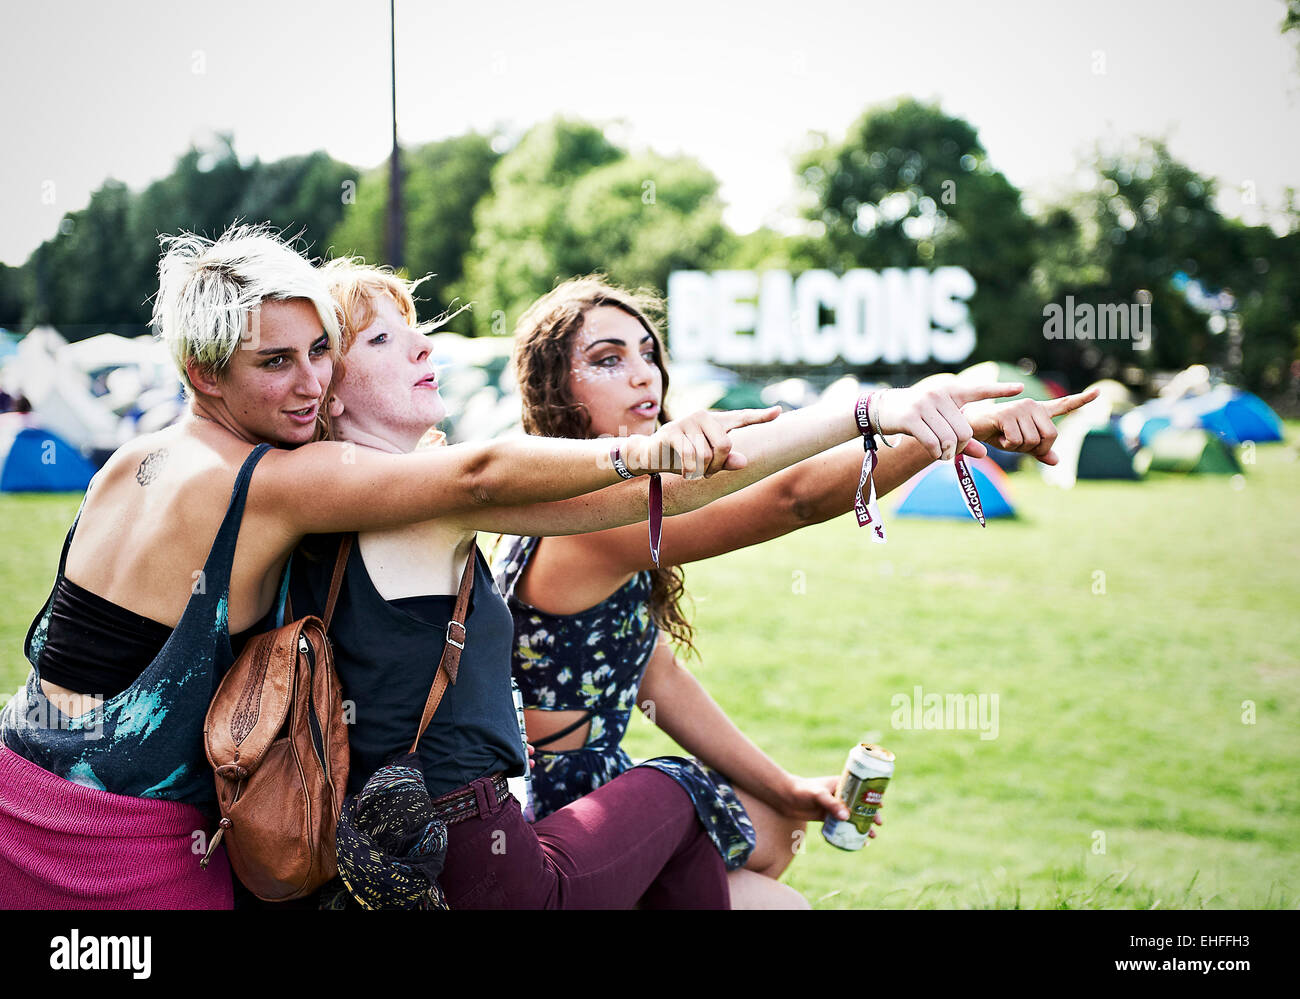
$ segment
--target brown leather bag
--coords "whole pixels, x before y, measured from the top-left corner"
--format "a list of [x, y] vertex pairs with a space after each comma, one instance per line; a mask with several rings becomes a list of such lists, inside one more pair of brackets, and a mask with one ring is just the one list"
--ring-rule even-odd
[[202, 866], [224, 836], [230, 864], [242, 883], [262, 901], [286, 901], [307, 896], [336, 875], [335, 828], [346, 790], [349, 766], [348, 735], [343, 712], [341, 688], [326, 635], [353, 540], [350, 534], [341, 541], [323, 620], [310, 615], [251, 639], [222, 681], [207, 713], [204, 732], [206, 756], [213, 767], [221, 819]]

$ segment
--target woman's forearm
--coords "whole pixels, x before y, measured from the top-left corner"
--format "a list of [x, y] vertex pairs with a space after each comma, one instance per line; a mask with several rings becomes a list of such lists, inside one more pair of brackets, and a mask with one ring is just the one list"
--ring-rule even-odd
[[644, 712], [682, 748], [726, 776], [730, 782], [775, 807], [782, 807], [791, 776], [766, 754], [736, 726], [691, 673], [679, 664], [670, 646], [661, 642], [655, 649], [638, 693], [638, 702]]
[[[797, 526], [820, 523], [853, 510], [864, 455], [861, 443], [852, 441], [806, 460], [773, 476], [758, 488], [771, 488], [775, 494], [787, 497], [793, 513], [792, 519]], [[924, 447], [913, 438], [903, 436], [896, 447], [881, 446], [878, 451], [878, 461], [873, 477], [878, 497], [887, 494], [930, 465], [934, 459]]]
[[731, 434], [733, 449], [747, 458], [746, 467], [712, 479], [688, 481], [677, 477], [664, 482], [664, 515], [674, 515], [695, 510], [714, 500], [743, 488], [772, 474], [843, 443], [861, 438], [852, 407], [841, 402], [819, 403], [793, 412], [785, 413], [771, 423], [735, 429]]
[[349, 444], [324, 442], [277, 454], [260, 466], [259, 495], [292, 519], [291, 528], [298, 533], [373, 530], [515, 504], [571, 499], [623, 481], [610, 462], [610, 449], [620, 441], [527, 437], [427, 449], [408, 454], [387, 454]]
[[[688, 480], [675, 474], [663, 476], [664, 516], [669, 517], [692, 512], [792, 464], [849, 439], [861, 439], [851, 406], [819, 404], [795, 412], [785, 413], [771, 422], [737, 428], [729, 433], [733, 451], [744, 455], [748, 463], [743, 469], [722, 472], [705, 479]], [[476, 530], [535, 536], [555, 536], [592, 533], [639, 523], [647, 518], [647, 482], [639, 480], [554, 502], [533, 502], [516, 507], [497, 506], [473, 511], [462, 519]]]

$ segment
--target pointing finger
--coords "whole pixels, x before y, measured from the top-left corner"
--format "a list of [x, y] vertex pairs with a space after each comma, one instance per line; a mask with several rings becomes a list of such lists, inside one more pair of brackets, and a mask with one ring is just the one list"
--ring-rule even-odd
[[975, 386], [955, 385], [948, 390], [952, 399], [960, 405], [979, 400], [1014, 396], [1020, 394], [1024, 389], [1023, 383], [1013, 383], [1002, 382]]
[[739, 427], [768, 422], [778, 417], [782, 411], [778, 405], [764, 409], [746, 409], [715, 413], [715, 418], [723, 431], [728, 432]]
[[1053, 418], [1061, 416], [1078, 409], [1090, 402], [1094, 401], [1100, 394], [1099, 388], [1094, 387], [1085, 392], [1050, 400], [1043, 403], [1049, 414]]

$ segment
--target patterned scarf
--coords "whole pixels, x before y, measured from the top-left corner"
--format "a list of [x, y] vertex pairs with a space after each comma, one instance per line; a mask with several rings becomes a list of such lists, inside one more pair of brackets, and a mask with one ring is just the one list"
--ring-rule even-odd
[[337, 825], [336, 838], [339, 880], [324, 887], [321, 908], [346, 908], [351, 901], [366, 909], [432, 910], [449, 908], [437, 880], [442, 870], [448, 843], [447, 826], [437, 815], [413, 754], [379, 768], [367, 781], [360, 793], [346, 800]]

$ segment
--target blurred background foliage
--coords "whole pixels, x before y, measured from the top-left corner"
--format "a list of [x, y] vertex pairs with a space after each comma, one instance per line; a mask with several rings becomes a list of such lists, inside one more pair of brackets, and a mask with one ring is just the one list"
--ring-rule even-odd
[[[538, 124], [517, 139], [471, 133], [403, 150], [406, 274], [436, 276], [422, 286], [422, 319], [473, 302], [449, 327], [471, 335], [509, 334], [528, 303], [568, 276], [601, 271], [618, 283], [664, 292], [669, 272], [678, 269], [855, 268], [962, 266], [977, 280], [971, 310], [979, 339], [973, 360], [1027, 358], [1074, 381], [1205, 362], [1290, 409], [1300, 383], [1300, 212], [1292, 191], [1275, 226], [1250, 226], [1224, 213], [1217, 183], [1176, 160], [1159, 139], [1135, 139], [1119, 148], [1097, 148], [1077, 172], [1086, 181], [1051, 203], [1035, 204], [996, 168], [974, 125], [933, 105], [908, 98], [866, 110], [839, 139], [812, 133], [792, 164], [800, 200], [785, 230], [734, 234], [725, 224], [718, 179], [696, 159], [624, 148], [615, 130], [561, 118]], [[238, 219], [279, 226], [313, 257], [353, 254], [384, 264], [387, 165], [364, 171], [319, 152], [268, 163], [240, 160], [231, 135], [185, 151], [169, 175], [136, 192], [110, 179], [19, 267], [0, 266], [0, 325], [18, 329], [49, 322], [74, 339], [108, 330], [140, 332], [155, 292], [159, 234], [187, 229], [214, 236]], [[1134, 353], [1125, 342], [1046, 340], [1043, 335], [1043, 307], [1050, 302], [1130, 303], [1150, 294], [1155, 349]], [[1184, 293], [1188, 280], [1210, 296], [1226, 291], [1236, 303], [1227, 326]]]

